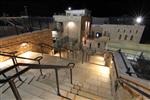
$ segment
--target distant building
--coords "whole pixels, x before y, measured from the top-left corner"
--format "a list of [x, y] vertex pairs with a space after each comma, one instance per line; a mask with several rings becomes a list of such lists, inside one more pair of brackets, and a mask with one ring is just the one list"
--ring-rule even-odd
[[[97, 32], [101, 37], [98, 39], [109, 41], [107, 40], [114, 41], [131, 41], [137, 43], [139, 43], [141, 39], [145, 26], [143, 25], [135, 25], [134, 21], [133, 19], [135, 18], [125, 16], [121, 17], [106, 17], [102, 18], [96, 17], [91, 17], [91, 13], [89, 10], [85, 9], [80, 9], [82, 10], [66, 10], [64, 15], [54, 15], [53, 17], [56, 22], [55, 28], [52, 29], [56, 30], [52, 32], [55, 39], [56, 38], [60, 38], [67, 36], [70, 38], [75, 39], [80, 43], [86, 40], [88, 36], [91, 37], [96, 37]], [[106, 39], [101, 39], [104, 37]]]
[[92, 17], [92, 24], [99, 24], [97, 25], [104, 24], [113, 24], [126, 25], [134, 25], [135, 24], [135, 20], [133, 20], [134, 18], [133, 17], [129, 17], [125, 16], [126, 17], [122, 16], [124, 17]]
[[135, 23], [135, 21], [133, 17], [130, 17], [124, 16], [122, 17], [106, 17], [102, 18], [96, 17], [92, 17], [92, 22], [90, 36], [94, 37], [96, 41], [96, 42], [101, 44], [101, 48], [105, 48], [107, 43], [110, 42], [132, 42], [137, 44], [140, 43], [145, 27], [146, 26], [142, 24], [144, 23], [139, 24]]
[[99, 24], [97, 25], [105, 24], [109, 22], [109, 18], [107, 17], [102, 18], [98, 17], [92, 17], [92, 24]]
[[145, 26], [141, 25], [122, 25], [108, 24], [105, 24], [101, 25], [92, 25], [91, 29], [94, 34], [96, 35], [97, 32], [102, 34], [102, 36], [105, 36], [109, 38], [109, 40], [114, 41], [131, 41], [137, 43], [139, 43], [141, 39]]

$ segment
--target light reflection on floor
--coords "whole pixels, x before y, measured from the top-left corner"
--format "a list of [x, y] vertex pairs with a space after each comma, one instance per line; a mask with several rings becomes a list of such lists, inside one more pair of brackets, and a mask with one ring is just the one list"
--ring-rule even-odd
[[105, 78], [109, 78], [109, 76], [110, 72], [108, 67], [101, 66], [100, 65], [98, 69], [99, 71]]
[[4, 69], [12, 65], [13, 65], [13, 63], [11, 59], [7, 60], [3, 62], [0, 62], [0, 69]]

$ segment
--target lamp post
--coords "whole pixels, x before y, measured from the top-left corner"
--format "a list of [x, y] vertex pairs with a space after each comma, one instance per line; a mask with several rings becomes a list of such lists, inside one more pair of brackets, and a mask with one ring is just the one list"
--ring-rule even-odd
[[25, 15], [28, 16], [28, 13], [27, 6], [24, 6], [25, 11]]

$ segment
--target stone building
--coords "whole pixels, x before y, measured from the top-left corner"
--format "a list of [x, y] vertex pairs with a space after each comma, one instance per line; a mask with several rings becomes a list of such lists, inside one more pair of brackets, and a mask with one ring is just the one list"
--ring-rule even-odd
[[53, 17], [56, 22], [57, 23], [61, 23], [62, 27], [63, 27], [63, 31], [59, 33], [58, 31], [59, 36], [63, 37], [67, 36], [71, 39], [74, 39], [78, 41], [78, 43], [81, 43], [82, 39], [86, 38], [90, 31], [91, 22], [90, 11], [89, 11], [86, 9], [83, 9], [79, 10], [66, 10], [66, 14], [64, 15], [54, 15]]

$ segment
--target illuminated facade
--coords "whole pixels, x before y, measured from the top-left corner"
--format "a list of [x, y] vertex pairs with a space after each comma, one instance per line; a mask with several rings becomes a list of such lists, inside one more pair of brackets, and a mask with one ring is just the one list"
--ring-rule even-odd
[[53, 16], [54, 20], [58, 23], [62, 23], [63, 24], [62, 28], [63, 26], [63, 32], [61, 34], [62, 37], [67, 36], [69, 36], [69, 38], [72, 38], [77, 40], [79, 44], [81, 42], [82, 38], [87, 36], [89, 34], [91, 25], [91, 17], [90, 17], [88, 12], [87, 14], [87, 10], [66, 10], [66, 15], [55, 15]]
[[102, 34], [102, 36], [105, 36], [110, 37], [108, 38], [112, 41], [128, 41], [136, 43], [139, 43], [143, 34], [143, 33], [145, 26], [141, 25], [122, 25], [108, 24], [104, 24], [102, 25], [92, 25], [92, 28], [91, 28], [95, 35], [96, 35], [97, 31], [98, 32]]

